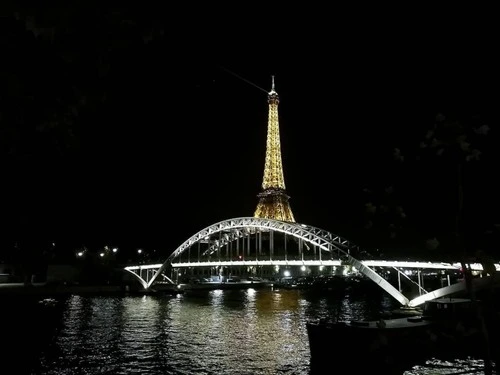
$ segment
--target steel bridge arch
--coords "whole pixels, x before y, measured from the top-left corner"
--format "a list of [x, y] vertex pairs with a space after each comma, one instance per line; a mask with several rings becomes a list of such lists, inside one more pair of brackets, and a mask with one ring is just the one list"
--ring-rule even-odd
[[155, 282], [157, 277], [164, 272], [174, 259], [197, 242], [219, 232], [243, 228], [251, 228], [263, 230], [272, 230], [284, 233], [303, 240], [328, 252], [337, 251], [343, 254], [346, 262], [352, 265], [382, 288], [403, 305], [408, 305], [409, 301], [403, 294], [377, 273], [350, 255], [350, 249], [357, 249], [357, 247], [347, 240], [341, 237], [319, 228], [303, 224], [267, 219], [251, 217], [241, 217], [221, 221], [211, 225], [201, 230], [182, 243], [166, 260], [147, 284], [148, 288]]

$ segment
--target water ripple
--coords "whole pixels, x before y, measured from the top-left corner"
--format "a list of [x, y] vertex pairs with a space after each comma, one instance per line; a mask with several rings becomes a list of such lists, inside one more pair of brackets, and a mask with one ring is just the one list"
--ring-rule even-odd
[[[311, 296], [296, 290], [249, 290], [210, 291], [192, 295], [186, 294], [175, 297], [159, 296], [100, 297], [94, 296], [73, 296], [60, 302], [60, 306], [52, 310], [39, 312], [43, 326], [30, 326], [33, 347], [24, 346], [25, 367], [31, 367], [30, 374], [85, 375], [107, 374], [120, 375], [140, 374], [255, 375], [282, 374], [309, 375], [309, 349], [305, 324], [307, 320], [332, 316], [344, 319], [373, 318], [380, 310], [392, 308], [390, 298], [382, 295], [374, 299], [331, 296]], [[22, 327], [21, 314], [5, 309], [6, 318]], [[425, 369], [436, 365], [423, 364], [406, 374], [431, 374]], [[472, 369], [480, 364], [467, 362]], [[3, 304], [16, 309], [15, 304]]]

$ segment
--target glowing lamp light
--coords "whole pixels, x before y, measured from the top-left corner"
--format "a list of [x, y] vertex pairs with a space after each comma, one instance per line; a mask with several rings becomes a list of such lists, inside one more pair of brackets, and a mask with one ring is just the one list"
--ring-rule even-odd
[[290, 275], [290, 271], [289, 270], [285, 270], [284, 273], [284, 275], [285, 277], [289, 277]]
[[306, 268], [303, 264], [303, 266], [301, 266], [301, 270], [304, 271], [306, 270]]
[[103, 257], [104, 257], [105, 254], [104, 253], [100, 253], [100, 256]]

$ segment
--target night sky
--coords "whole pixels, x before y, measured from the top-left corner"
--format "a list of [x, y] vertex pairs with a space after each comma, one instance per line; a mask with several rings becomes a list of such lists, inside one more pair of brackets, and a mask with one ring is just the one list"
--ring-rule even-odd
[[[295, 219], [361, 241], [365, 188], [374, 189], [389, 185], [396, 178], [406, 186], [405, 206], [413, 229], [430, 214], [427, 196], [421, 193], [423, 179], [447, 175], [437, 167], [425, 174], [394, 173], [392, 155], [395, 147], [414, 152], [439, 113], [479, 126], [487, 123], [490, 129], [479, 169], [470, 190], [475, 199], [470, 205], [471, 215], [485, 214], [477, 230], [488, 231], [497, 220], [498, 202], [497, 195], [498, 83], [498, 59], [485, 36], [491, 31], [448, 26], [429, 30], [430, 24], [382, 21], [337, 16], [328, 23], [310, 21], [316, 28], [292, 22], [205, 16], [192, 17], [180, 27], [174, 14], [154, 9], [99, 8], [88, 4], [72, 8], [46, 9], [14, 8], [3, 24], [2, 82], [1, 133], [3, 242], [33, 236], [75, 245], [109, 243], [122, 247], [154, 248], [167, 255], [197, 230], [224, 219], [253, 215], [263, 175], [267, 121], [267, 94], [271, 84], [271, 74], [276, 76], [276, 90], [280, 96], [279, 113], [285, 181]], [[425, 183], [427, 195], [446, 194], [451, 185], [432, 179]], [[434, 227], [431, 232], [415, 229], [425, 237], [440, 232]], [[438, 210], [445, 211], [454, 207], [448, 201]]]

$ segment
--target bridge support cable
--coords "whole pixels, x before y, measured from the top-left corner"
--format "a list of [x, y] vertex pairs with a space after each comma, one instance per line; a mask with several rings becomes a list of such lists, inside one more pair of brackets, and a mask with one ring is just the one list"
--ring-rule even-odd
[[175, 284], [167, 275], [163, 274], [162, 273], [162, 277], [170, 283], [173, 284]]
[[[420, 292], [428, 293], [420, 284], [414, 281], [407, 275], [401, 270], [396, 267], [391, 267], [398, 272], [398, 281], [400, 275], [404, 276], [405, 278], [418, 287], [420, 295], [422, 293]], [[399, 288], [401, 292], [401, 288], [399, 284]]]
[[360, 261], [347, 254], [346, 253], [347, 262], [355, 267], [362, 273], [373, 281], [387, 292], [394, 298], [404, 306], [408, 305], [409, 301], [404, 295], [391, 284], [377, 273], [367, 266], [366, 266]]
[[236, 240], [237, 241], [245, 235], [240, 231], [236, 231], [234, 232], [233, 232], [229, 235], [225, 235], [222, 239], [214, 241], [216, 242], [201, 254], [203, 255], [201, 256], [209, 256], [213, 254], [214, 252], [219, 250], [223, 247], [232, 242]]

